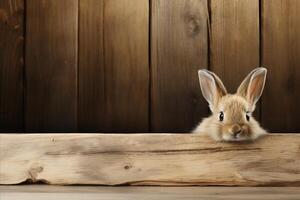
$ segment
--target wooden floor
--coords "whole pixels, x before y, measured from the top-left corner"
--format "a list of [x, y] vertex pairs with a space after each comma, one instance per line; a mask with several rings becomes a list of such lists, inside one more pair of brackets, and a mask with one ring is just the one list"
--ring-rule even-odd
[[125, 187], [80, 186], [57, 186], [35, 185], [22, 185], [20, 186], [0, 186], [0, 200], [58, 200], [62, 199], [83, 200], [136, 200], [173, 200], [186, 199], [191, 200], [195, 199], [200, 200], [204, 199], [219, 200], [217, 199], [234, 200], [241, 199], [246, 200], [250, 199], [271, 200], [279, 200], [283, 199], [296, 200], [300, 200], [300, 188], [294, 187], [132, 187], [134, 186]]

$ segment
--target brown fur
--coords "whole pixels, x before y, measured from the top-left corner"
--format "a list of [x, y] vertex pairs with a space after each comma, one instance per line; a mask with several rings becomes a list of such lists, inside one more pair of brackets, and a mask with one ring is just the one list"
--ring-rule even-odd
[[[249, 80], [261, 78], [261, 79], [265, 79], [265, 75], [266, 71], [261, 71], [259, 75], [260, 77], [256, 76], [253, 78], [253, 74], [254, 70], [250, 73], [252, 76], [247, 76], [244, 82], [241, 85], [238, 91], [243, 91], [243, 93], [230, 94], [218, 95], [223, 92], [219, 92], [220, 88], [216, 87], [216, 92], [208, 90], [204, 91], [207, 93], [211, 92], [219, 96], [214, 95], [212, 99], [206, 96], [206, 98], [210, 104], [210, 107], [213, 114], [209, 117], [204, 119], [196, 128], [193, 133], [205, 134], [211, 136], [214, 140], [219, 141], [236, 141], [253, 140], [267, 133], [251, 115], [255, 108], [255, 101], [253, 104], [253, 99], [257, 100], [261, 94], [262, 93], [258, 90], [262, 90], [264, 86], [264, 80], [254, 81], [256, 89], [255, 91], [251, 91], [245, 92], [248, 88], [254, 88], [247, 85], [252, 83]], [[219, 118], [221, 110], [224, 114], [224, 118], [221, 122]], [[211, 79], [207, 79], [209, 81], [203, 80], [201, 81], [207, 83], [205, 84], [210, 84]], [[249, 122], [246, 117], [247, 113], [250, 117]], [[263, 68], [259, 68], [255, 70], [264, 70]], [[258, 81], [262, 85], [256, 85]], [[201, 88], [202, 92], [207, 88]], [[199, 78], [203, 78], [199, 73]], [[208, 76], [207, 74], [204, 77], [204, 79]], [[219, 80], [213, 79], [216, 81], [221, 81]], [[223, 91], [227, 91], [224, 88]], [[253, 96], [258, 94], [259, 96]], [[246, 99], [248, 95], [249, 99]], [[203, 72], [206, 73], [207, 71]]]

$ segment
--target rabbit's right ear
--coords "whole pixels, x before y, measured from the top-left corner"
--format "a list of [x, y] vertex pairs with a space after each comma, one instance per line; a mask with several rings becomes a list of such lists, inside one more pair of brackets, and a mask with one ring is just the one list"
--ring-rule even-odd
[[225, 87], [219, 77], [215, 74], [214, 73], [204, 69], [198, 71], [199, 80], [202, 93], [205, 99], [206, 99], [210, 106], [210, 109], [213, 111], [218, 102], [221, 97], [227, 94], [226, 88]]
[[267, 71], [267, 69], [262, 67], [259, 67], [250, 72], [249, 74], [243, 81], [239, 87], [236, 93], [246, 98], [250, 105], [250, 110], [254, 111], [253, 110], [255, 109], [255, 105], [261, 96], [263, 91], [266, 79]]

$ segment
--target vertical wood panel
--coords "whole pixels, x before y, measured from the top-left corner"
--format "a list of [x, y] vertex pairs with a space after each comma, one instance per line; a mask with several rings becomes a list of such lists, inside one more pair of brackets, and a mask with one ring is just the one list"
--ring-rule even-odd
[[77, 126], [76, 122], [77, 102], [77, 45], [77, 31], [78, 0], [27, 0], [26, 23], [27, 21], [26, 54], [26, 131], [45, 131], [47, 132], [54, 131], [62, 132], [75, 131]]
[[149, 4], [148, 0], [107, 0], [103, 1], [81, 1], [80, 32], [80, 85], [80, 124], [81, 130], [90, 131], [131, 132], [148, 132], [149, 74], [148, 52], [149, 28]]
[[262, 14], [263, 18], [263, 26], [262, 30], [263, 38], [263, 65], [269, 69], [268, 78], [266, 86], [266, 90], [263, 96], [262, 107], [263, 105], [262, 116], [262, 120], [264, 125], [273, 132], [277, 132], [281, 131], [288, 132], [300, 132], [300, 108], [299, 104], [300, 100], [300, 67], [300, 17], [299, 13], [300, 9], [300, 1], [296, 0], [274, 0], [272, 1], [263, 1], [263, 10]]
[[[260, 55], [259, 48], [260, 44], [259, 31], [259, 0], [211, 0], [211, 50], [210, 54], [211, 64], [211, 70], [217, 73], [221, 78], [227, 88], [228, 92], [235, 93], [239, 85], [249, 72], [256, 67], [259, 67], [260, 63]], [[259, 118], [259, 105], [256, 109], [256, 118]]]
[[198, 78], [197, 70], [201, 68], [206, 68], [208, 64], [207, 60], [208, 46], [207, 36], [208, 32], [207, 21], [208, 17], [207, 0], [154, 0], [152, 3], [152, 34], [151, 38], [152, 84], [151, 112], [152, 130], [156, 132], [179, 132], [190, 131], [200, 121], [202, 116], [207, 116], [208, 107], [201, 95]]
[[105, 97], [106, 119], [107, 129], [113, 131], [139, 132], [148, 131], [148, 127], [149, 79], [148, 49], [149, 25], [149, 0], [105, 0], [104, 21], [105, 30], [104, 35], [105, 63]]
[[18, 132], [23, 130], [23, 79], [24, 37], [24, 0], [1, 0], [0, 3], [0, 131], [5, 132]]
[[78, 109], [79, 125], [79, 130], [86, 132], [100, 132], [106, 127], [105, 100], [105, 92], [104, 88], [105, 84], [104, 45], [104, 19], [103, 15], [104, 5], [104, 0], [80, 0], [79, 15], [80, 15], [79, 22], [79, 103]]

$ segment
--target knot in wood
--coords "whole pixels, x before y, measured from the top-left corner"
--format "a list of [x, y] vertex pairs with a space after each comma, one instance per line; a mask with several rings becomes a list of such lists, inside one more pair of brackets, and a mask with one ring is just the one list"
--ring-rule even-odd
[[130, 165], [125, 165], [124, 168], [126, 170], [128, 170], [133, 167]]
[[192, 37], [194, 37], [199, 34], [200, 30], [200, 19], [195, 15], [188, 15], [187, 17], [186, 15], [185, 21], [187, 30], [187, 34]]

